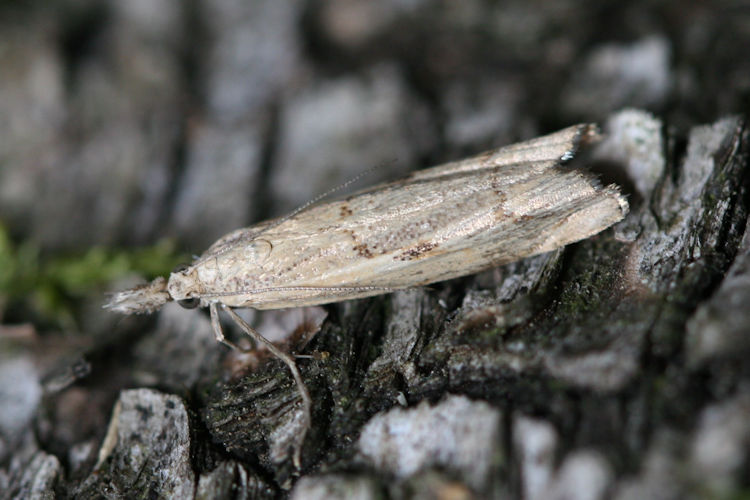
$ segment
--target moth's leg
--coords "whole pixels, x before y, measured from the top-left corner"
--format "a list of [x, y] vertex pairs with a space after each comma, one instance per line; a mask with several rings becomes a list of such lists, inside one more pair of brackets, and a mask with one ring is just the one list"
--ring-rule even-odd
[[[311, 413], [312, 401], [309, 393], [303, 381], [298, 368], [293, 358], [279, 349], [272, 343], [255, 330], [229, 307], [221, 303], [222, 309], [227, 312], [230, 316], [244, 332], [257, 342], [265, 345], [271, 353], [284, 362], [292, 373], [302, 400], [303, 412], [303, 428], [298, 438], [298, 442], [295, 447], [293, 460], [296, 467], [299, 468], [301, 463], [301, 447], [311, 422]], [[212, 313], [212, 322], [213, 320], [213, 311]]]
[[221, 325], [217, 307], [215, 303], [211, 303], [209, 307], [210, 316], [212, 328], [214, 332], [216, 340], [221, 343], [237, 351], [244, 352], [244, 350], [240, 347], [225, 338]]
[[294, 354], [294, 359], [312, 359], [318, 361], [322, 361], [327, 359], [331, 354], [327, 351], [314, 351], [310, 354]]

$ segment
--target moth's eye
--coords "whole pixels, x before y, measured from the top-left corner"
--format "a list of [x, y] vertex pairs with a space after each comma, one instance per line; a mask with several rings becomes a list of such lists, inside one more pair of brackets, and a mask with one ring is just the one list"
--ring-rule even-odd
[[172, 271], [172, 273], [178, 273], [188, 269], [189, 265], [183, 263], [181, 264], [176, 265]]
[[178, 304], [182, 307], [187, 309], [191, 309], [196, 308], [199, 304], [201, 299], [197, 298], [188, 298], [186, 299], [182, 299], [177, 301]]

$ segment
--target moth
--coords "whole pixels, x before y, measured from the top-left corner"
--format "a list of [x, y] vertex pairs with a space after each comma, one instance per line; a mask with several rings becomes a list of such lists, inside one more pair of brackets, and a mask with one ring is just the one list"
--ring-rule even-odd
[[[224, 336], [218, 315], [223, 310], [251, 337], [266, 346], [289, 367], [301, 395], [304, 422], [300, 445], [310, 424], [311, 399], [293, 358], [273, 345], [236, 314], [234, 308], [274, 309], [322, 304], [371, 296], [459, 277], [555, 249], [593, 235], [623, 219], [628, 210], [628, 203], [616, 185], [601, 186], [592, 175], [567, 167], [579, 148], [600, 138], [595, 125], [581, 124], [535, 139], [486, 152], [475, 157], [411, 173], [400, 180], [375, 186], [338, 199], [312, 204], [283, 217], [231, 232], [218, 240], [192, 263], [142, 286], [113, 295], [106, 308], [125, 314], [153, 312], [170, 300], [187, 308], [208, 307], [212, 325], [217, 340], [235, 348]], [[295, 453], [295, 462], [299, 465], [299, 446]]]

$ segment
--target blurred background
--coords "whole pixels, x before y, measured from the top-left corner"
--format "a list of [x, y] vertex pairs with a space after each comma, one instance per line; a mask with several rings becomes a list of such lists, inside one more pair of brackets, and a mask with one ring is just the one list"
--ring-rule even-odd
[[[750, 3], [744, 0], [685, 1], [461, 0], [0, 0], [0, 367], [0, 388], [19, 384], [19, 413], [0, 423], [6, 434], [27, 424], [40, 398], [38, 385], [23, 383], [47, 374], [72, 352], [95, 352], [100, 343], [129, 344], [116, 338], [144, 318], [123, 319], [101, 311], [105, 292], [165, 273], [229, 231], [290, 210], [371, 168], [360, 186], [586, 121], [602, 122], [614, 111], [632, 107], [649, 111], [678, 133], [729, 114], [745, 114], [750, 103]], [[75, 422], [64, 432], [38, 426], [35, 432], [46, 448], [75, 464], [76, 453], [90, 462], [118, 390], [129, 378], [100, 377], [106, 386], [86, 393], [69, 391], [63, 401], [47, 407], [49, 421]], [[60, 384], [89, 372], [73, 355], [64, 361]], [[124, 353], [104, 350], [86, 357], [99, 365], [127, 360]], [[0, 438], [0, 464], [13, 449]], [[89, 448], [68, 450], [69, 443], [84, 443]], [[83, 420], [80, 415], [96, 406], [98, 412]]]

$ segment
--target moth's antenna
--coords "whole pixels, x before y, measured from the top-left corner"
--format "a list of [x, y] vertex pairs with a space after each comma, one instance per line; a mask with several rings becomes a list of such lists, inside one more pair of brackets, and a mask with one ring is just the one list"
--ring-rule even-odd
[[244, 289], [233, 291], [202, 294], [202, 297], [207, 298], [226, 297], [238, 295], [255, 294], [284, 291], [342, 291], [365, 292], [369, 292], [392, 293], [402, 288], [385, 287], [381, 286], [333, 286], [327, 287], [297, 286], [288, 286], [286, 287], [276, 287], [249, 289]]
[[356, 182], [362, 178], [370, 174], [374, 171], [387, 165], [395, 163], [396, 158], [372, 166], [359, 174], [339, 185], [317, 196], [311, 200], [298, 207], [288, 214], [278, 219], [252, 236], [255, 238], [287, 221], [324, 199]]
[[[255, 239], [264, 233], [280, 225], [324, 199], [356, 182], [362, 178], [370, 174], [376, 169], [382, 168], [383, 166], [394, 163], [396, 158], [380, 163], [373, 166], [341, 184], [317, 196], [294, 210], [290, 213], [272, 222], [257, 232], [250, 235], [243, 236], [239, 239]], [[194, 265], [205, 260], [210, 257], [216, 257], [228, 251], [231, 245], [223, 245], [223, 247], [218, 249], [209, 255], [204, 256], [192, 264]]]

